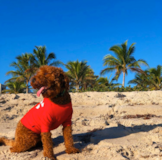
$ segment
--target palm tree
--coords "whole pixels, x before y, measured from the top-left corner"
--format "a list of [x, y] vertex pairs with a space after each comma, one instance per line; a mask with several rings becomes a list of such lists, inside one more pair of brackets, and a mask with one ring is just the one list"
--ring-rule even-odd
[[128, 50], [127, 47], [127, 41], [124, 41], [126, 42], [120, 45], [116, 45], [112, 46], [109, 50], [115, 52], [113, 53], [117, 56], [115, 57], [109, 54], [104, 57], [104, 63], [103, 65], [108, 67], [101, 71], [101, 75], [102, 75], [108, 72], [116, 70], [115, 76], [114, 79], [118, 80], [119, 77], [122, 72], [123, 74], [123, 81], [122, 85], [124, 88], [125, 82], [125, 74], [129, 73], [128, 72], [128, 70], [139, 72], [143, 72], [140, 66], [140, 64], [143, 64], [147, 66], [149, 65], [144, 60], [140, 59], [141, 60], [136, 60], [133, 55], [135, 49], [134, 44], [136, 43], [132, 43]]
[[136, 74], [134, 79], [129, 81], [128, 84], [135, 84], [136, 86], [145, 89], [143, 88], [148, 88], [150, 83], [150, 74], [148, 70], [144, 71], [144, 73], [136, 73]]
[[97, 82], [97, 85], [101, 85], [107, 87], [112, 88], [120, 86], [122, 84], [117, 83], [113, 83], [114, 79], [113, 78], [110, 82], [110, 77], [109, 79], [106, 77], [99, 77], [96, 82]]
[[69, 77], [71, 85], [74, 85], [76, 89], [77, 92], [80, 88], [82, 84], [86, 79], [89, 76], [87, 76], [89, 72], [90, 67], [88, 66], [86, 61], [81, 61], [80, 63], [77, 59], [77, 61], [70, 61], [66, 64], [65, 65], [64, 63], [65, 67], [69, 70], [66, 72], [68, 77]]
[[159, 90], [161, 88], [162, 78], [162, 66], [158, 65], [157, 68], [151, 68], [148, 70], [150, 73], [150, 85], [152, 89]]
[[157, 90], [161, 89], [162, 77], [162, 66], [158, 65], [157, 68], [151, 68], [143, 72], [146, 74], [138, 73], [135, 75], [135, 79], [132, 80], [127, 83], [131, 84], [135, 84], [139, 87], [146, 88], [148, 88], [152, 90]]
[[5, 84], [5, 85], [8, 89], [3, 90], [2, 92], [5, 93], [11, 93], [9, 94], [14, 93], [15, 94], [20, 93], [24, 93], [25, 92], [26, 84], [24, 82], [20, 81], [12, 80], [8, 80]]
[[35, 66], [38, 68], [43, 65], [47, 65], [56, 66], [60, 65], [62, 63], [59, 61], [52, 61], [57, 58], [56, 57], [54, 53], [52, 52], [48, 54], [47, 55], [46, 47], [44, 46], [35, 46], [36, 49], [33, 49], [33, 59], [35, 63]]
[[13, 67], [17, 70], [13, 70], [6, 73], [6, 75], [12, 75], [12, 78], [8, 81], [12, 80], [16, 80], [20, 82], [21, 80], [21, 82], [25, 82], [26, 84], [26, 93], [30, 92], [29, 91], [29, 85], [30, 87], [29, 82], [31, 77], [34, 73], [35, 69], [34, 71], [34, 66], [32, 58], [32, 55], [28, 53], [26, 53], [16, 57], [17, 61], [18, 62], [14, 62], [9, 65]]
[[93, 88], [95, 84], [98, 77], [97, 75], [94, 75], [94, 73], [93, 69], [89, 68], [87, 71], [87, 75], [86, 73], [84, 80], [82, 81], [81, 88], [85, 90], [89, 87], [92, 88]]

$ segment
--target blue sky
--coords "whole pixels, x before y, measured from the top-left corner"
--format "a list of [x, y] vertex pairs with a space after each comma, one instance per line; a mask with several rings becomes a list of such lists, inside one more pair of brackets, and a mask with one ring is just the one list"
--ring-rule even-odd
[[[104, 69], [103, 64], [103, 57], [108, 54], [114, 54], [108, 50], [112, 45], [120, 44], [127, 40], [129, 46], [136, 41], [134, 57], [137, 59], [143, 59], [147, 61], [150, 67], [155, 67], [158, 65], [162, 65], [162, 12], [161, 8], [162, 4], [162, 0], [83, 0], [8, 0], [0, 0], [0, 66], [0, 83], [4, 83], [11, 76], [6, 76], [5, 73], [15, 68], [10, 67], [11, 62], [15, 61], [15, 57], [24, 53], [32, 53], [34, 46], [46, 45], [47, 49], [47, 53], [54, 52], [56, 55], [57, 59], [65, 63], [69, 61], [84, 60], [88, 61], [88, 63], [94, 71], [96, 75], [99, 75], [101, 70]], [[133, 79], [135, 74], [129, 72], [128, 76], [126, 76], [126, 85], [129, 80]], [[122, 83], [122, 74], [117, 82]]]

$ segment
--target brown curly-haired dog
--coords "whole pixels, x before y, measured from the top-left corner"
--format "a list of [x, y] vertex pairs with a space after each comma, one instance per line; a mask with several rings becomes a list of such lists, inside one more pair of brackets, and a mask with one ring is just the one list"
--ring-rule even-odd
[[42, 141], [43, 147], [43, 153], [45, 157], [51, 158], [52, 160], [56, 160], [53, 151], [53, 142], [52, 142], [50, 130], [57, 128], [61, 123], [63, 126], [63, 135], [65, 143], [66, 151], [68, 153], [77, 153], [81, 151], [74, 147], [73, 142], [71, 123], [72, 111], [71, 99], [68, 92], [69, 86], [69, 82], [67, 77], [61, 68], [54, 67], [50, 66], [42, 66], [32, 78], [31, 80], [31, 84], [34, 89], [40, 89], [37, 93], [38, 96], [42, 94], [44, 98], [41, 102], [28, 111], [24, 117], [20, 120], [17, 126], [15, 134], [15, 140], [10, 140], [4, 137], [0, 138], [0, 143], [3, 143], [7, 145], [12, 146], [12, 148], [10, 148], [11, 152], [22, 152], [28, 150], [34, 146], [40, 141]]

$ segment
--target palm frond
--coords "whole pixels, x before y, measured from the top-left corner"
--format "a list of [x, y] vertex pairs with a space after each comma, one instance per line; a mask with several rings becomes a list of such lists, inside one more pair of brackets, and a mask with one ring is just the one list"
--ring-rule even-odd
[[107, 73], [111, 72], [115, 70], [115, 68], [111, 68], [110, 67], [103, 69], [100, 73], [100, 75], [105, 75]]

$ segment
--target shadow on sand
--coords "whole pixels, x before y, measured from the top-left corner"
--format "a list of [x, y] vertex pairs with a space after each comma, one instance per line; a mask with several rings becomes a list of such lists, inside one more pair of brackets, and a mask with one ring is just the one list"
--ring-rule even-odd
[[[83, 150], [87, 145], [91, 143], [96, 144], [103, 140], [108, 139], [112, 139], [119, 138], [135, 133], [143, 132], [147, 132], [156, 128], [157, 127], [162, 127], [162, 124], [159, 124], [155, 125], [140, 125], [132, 127], [127, 127], [120, 125], [117, 127], [113, 127], [102, 129], [95, 130], [85, 133], [77, 134], [73, 134], [74, 141], [75, 143], [75, 147], [80, 148], [78, 149]], [[58, 137], [53, 139], [54, 145], [54, 147], [58, 146], [59, 144], [64, 142], [63, 136], [58, 136]], [[42, 149], [42, 146], [40, 142], [34, 149]], [[56, 156], [58, 156], [66, 153], [63, 151], [56, 154]]]

